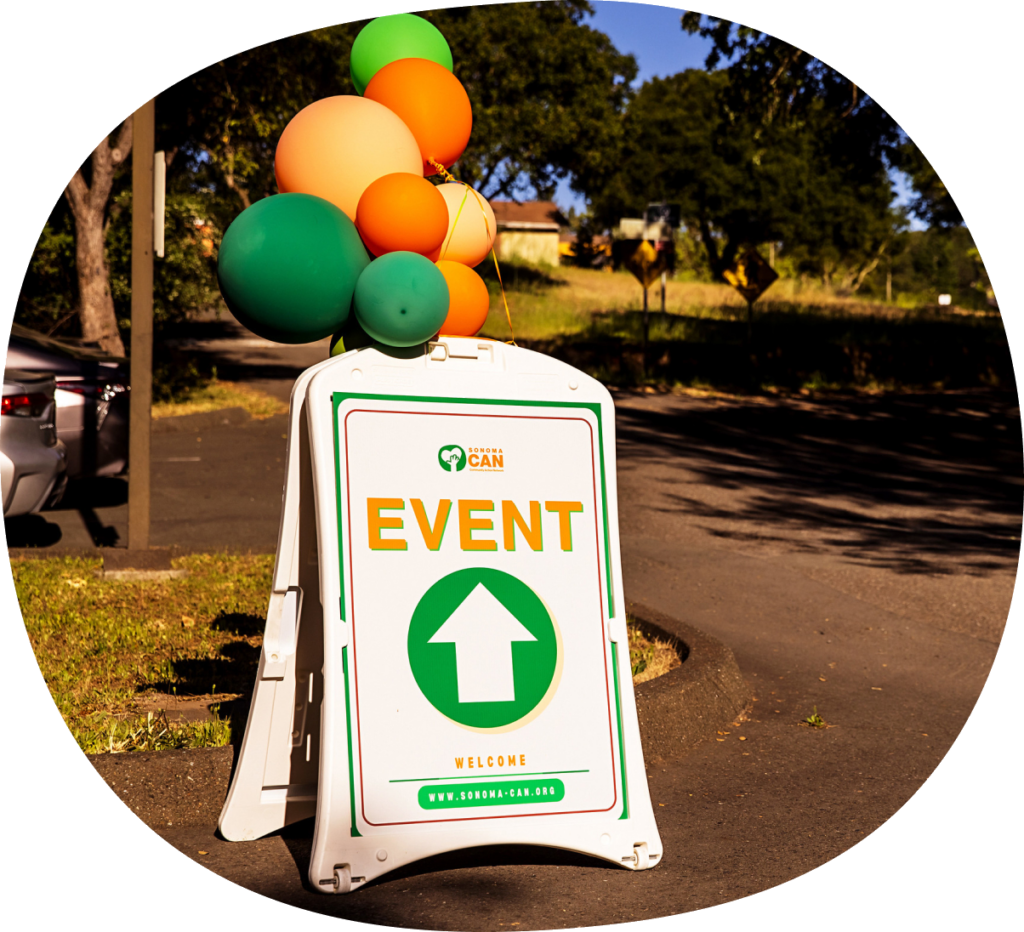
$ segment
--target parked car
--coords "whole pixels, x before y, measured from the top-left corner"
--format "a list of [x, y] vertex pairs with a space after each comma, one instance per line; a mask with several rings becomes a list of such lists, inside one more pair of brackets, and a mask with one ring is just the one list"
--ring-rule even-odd
[[55, 422], [55, 380], [52, 374], [6, 368], [3, 381], [2, 410], [0, 414], [0, 490], [3, 500], [4, 518], [34, 513], [60, 500], [67, 483], [67, 454], [65, 445], [57, 437]]
[[107, 354], [97, 347], [83, 342], [49, 337], [15, 323], [12, 328], [7, 359], [7, 366], [23, 370], [52, 373], [56, 381], [56, 436], [67, 446], [68, 478], [112, 476], [122, 474], [128, 466], [129, 374], [127, 361]]

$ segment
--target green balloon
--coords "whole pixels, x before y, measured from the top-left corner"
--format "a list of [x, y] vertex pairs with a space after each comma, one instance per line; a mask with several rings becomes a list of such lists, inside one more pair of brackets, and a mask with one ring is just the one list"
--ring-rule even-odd
[[394, 61], [406, 58], [419, 58], [431, 60], [452, 71], [453, 63], [451, 49], [440, 31], [425, 19], [409, 13], [380, 17], [370, 22], [360, 31], [353, 44], [350, 56], [350, 66], [352, 79], [358, 94], [362, 95], [373, 76], [382, 68]]
[[448, 313], [450, 297], [446, 280], [437, 266], [424, 256], [411, 252], [395, 251], [373, 260], [362, 273], [356, 284], [353, 305], [358, 322], [373, 340], [389, 346], [408, 347], [424, 343], [438, 332]]
[[218, 258], [218, 276], [221, 292], [229, 309], [244, 326], [266, 339], [289, 344], [311, 343], [331, 335], [348, 319], [357, 278], [370, 261], [353, 222], [338, 207], [320, 197], [299, 193], [286, 193], [260, 199], [236, 217], [224, 235]]

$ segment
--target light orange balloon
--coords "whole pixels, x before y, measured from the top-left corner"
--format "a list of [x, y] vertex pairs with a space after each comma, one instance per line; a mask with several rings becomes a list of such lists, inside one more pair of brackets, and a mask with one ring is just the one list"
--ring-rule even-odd
[[423, 174], [429, 176], [437, 172], [429, 160], [437, 161], [447, 168], [456, 162], [468, 143], [472, 128], [472, 113], [469, 98], [461, 83], [449, 70], [433, 61], [417, 58], [406, 58], [392, 62], [379, 70], [365, 89], [364, 98], [378, 102], [389, 108], [402, 119], [412, 132], [419, 146], [423, 161]]
[[436, 264], [447, 282], [450, 297], [448, 315], [440, 329], [441, 335], [460, 336], [474, 336], [483, 326], [486, 320], [489, 308], [489, 295], [486, 284], [475, 271], [462, 263], [440, 259]]
[[356, 226], [368, 249], [376, 256], [395, 251], [415, 252], [437, 261], [448, 227], [448, 211], [446, 203], [436, 186], [418, 174], [404, 173], [392, 173], [377, 179], [368, 186], [359, 200], [356, 216]]
[[440, 258], [459, 262], [473, 268], [484, 260], [492, 247], [496, 236], [496, 222], [492, 208], [483, 196], [462, 183], [448, 183], [437, 186], [437, 190], [445, 200], [448, 210], [448, 226]]
[[411, 131], [394, 112], [378, 102], [355, 96], [336, 96], [318, 100], [295, 115], [285, 128], [278, 143], [275, 158], [275, 173], [280, 193], [297, 192], [319, 196], [335, 204], [354, 221], [360, 196], [373, 181], [388, 173], [403, 172], [422, 175], [422, 162], [417, 142]]

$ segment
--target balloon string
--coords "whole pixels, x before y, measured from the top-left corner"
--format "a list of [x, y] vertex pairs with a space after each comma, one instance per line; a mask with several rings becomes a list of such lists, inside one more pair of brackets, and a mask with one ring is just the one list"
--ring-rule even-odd
[[[456, 179], [445, 169], [443, 165], [429, 157], [427, 161], [447, 181], [452, 183], [463, 184], [466, 190], [442, 253], [442, 259], [446, 254], [463, 209], [470, 193], [474, 196], [481, 211], [488, 239], [490, 239], [489, 225], [483, 203], [478, 193], [468, 185]], [[491, 256], [494, 262], [511, 338], [508, 342], [517, 347], [515, 339], [508, 302], [500, 272], [499, 264], [493, 246], [490, 250]]]
[[456, 182], [456, 180], [445, 168], [442, 164], [431, 158], [425, 160], [435, 169], [437, 174], [439, 174], [448, 182]]

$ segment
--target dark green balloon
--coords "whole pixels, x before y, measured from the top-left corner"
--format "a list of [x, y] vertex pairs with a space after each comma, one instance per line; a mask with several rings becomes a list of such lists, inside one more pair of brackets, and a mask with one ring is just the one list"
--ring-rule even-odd
[[425, 257], [411, 252], [395, 251], [373, 260], [362, 273], [356, 284], [353, 305], [359, 324], [376, 341], [390, 346], [407, 347], [426, 342], [438, 332], [449, 311], [449, 291], [444, 276], [435, 264]]
[[358, 94], [362, 95], [373, 76], [382, 68], [394, 61], [406, 58], [421, 58], [433, 61], [452, 71], [453, 61], [451, 50], [446, 40], [436, 27], [425, 19], [410, 13], [405, 13], [380, 17], [370, 22], [360, 31], [353, 44], [350, 56], [350, 67], [352, 79]]
[[266, 339], [289, 344], [311, 343], [335, 333], [349, 317], [356, 280], [370, 261], [353, 222], [338, 207], [320, 197], [298, 193], [287, 193], [261, 199], [242, 212], [230, 225], [223, 238], [218, 257], [218, 278], [222, 295], [234, 316], [247, 328]]

